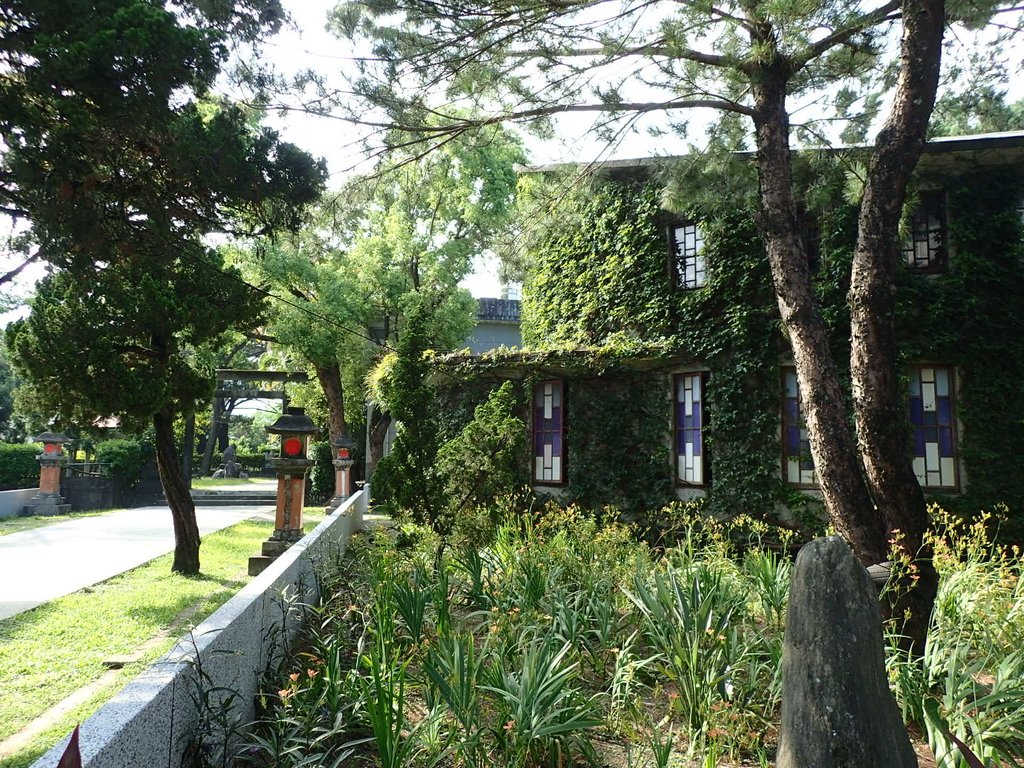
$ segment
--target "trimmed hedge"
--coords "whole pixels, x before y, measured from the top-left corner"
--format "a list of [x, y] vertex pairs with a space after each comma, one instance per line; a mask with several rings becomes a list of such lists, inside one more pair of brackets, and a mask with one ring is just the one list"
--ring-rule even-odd
[[40, 464], [36, 457], [41, 451], [40, 446], [25, 444], [0, 444], [0, 490], [20, 489], [38, 487], [39, 481]]
[[139, 481], [146, 462], [152, 451], [151, 447], [136, 440], [126, 439], [110, 439], [97, 444], [95, 448], [95, 455], [98, 462], [108, 464], [110, 475], [123, 479], [128, 487], [134, 487]]

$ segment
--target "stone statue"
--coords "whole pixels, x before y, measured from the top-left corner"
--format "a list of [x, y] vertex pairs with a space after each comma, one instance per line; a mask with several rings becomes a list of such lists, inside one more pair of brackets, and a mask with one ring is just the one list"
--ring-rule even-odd
[[223, 455], [224, 467], [224, 477], [233, 478], [238, 478], [241, 472], [241, 465], [236, 461], [237, 453], [234, 444], [229, 444]]

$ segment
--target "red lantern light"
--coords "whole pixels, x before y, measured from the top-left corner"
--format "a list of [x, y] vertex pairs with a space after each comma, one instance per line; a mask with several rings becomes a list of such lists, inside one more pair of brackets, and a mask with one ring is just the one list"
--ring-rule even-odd
[[55, 444], [46, 444], [44, 448], [44, 453], [49, 454], [54, 454], [59, 453], [59, 446]]
[[303, 443], [301, 439], [296, 437], [289, 437], [284, 440], [282, 448], [284, 455], [288, 457], [296, 457], [301, 455], [303, 451]]
[[338, 458], [343, 460], [347, 460], [350, 456], [350, 452], [348, 448], [340, 448], [338, 452]]

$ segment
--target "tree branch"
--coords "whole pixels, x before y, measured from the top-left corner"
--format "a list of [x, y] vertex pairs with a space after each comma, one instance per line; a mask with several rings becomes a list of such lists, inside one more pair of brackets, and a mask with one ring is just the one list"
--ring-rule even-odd
[[28, 257], [16, 268], [0, 276], [0, 285], [6, 284], [15, 278], [26, 268], [32, 263], [39, 259], [39, 254], [37, 253]]
[[835, 46], [844, 44], [854, 35], [891, 17], [893, 20], [899, 16], [895, 12], [899, 10], [901, 4], [899, 0], [891, 0], [888, 3], [860, 17], [856, 23], [838, 30], [808, 47], [801, 55], [795, 56], [791, 59], [792, 72], [796, 73], [813, 60]]

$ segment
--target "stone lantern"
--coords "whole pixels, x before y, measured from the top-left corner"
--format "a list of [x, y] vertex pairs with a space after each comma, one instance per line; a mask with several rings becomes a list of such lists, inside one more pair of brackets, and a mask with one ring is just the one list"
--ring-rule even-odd
[[63, 514], [70, 511], [70, 505], [65, 503], [60, 493], [60, 473], [62, 464], [67, 460], [62, 447], [72, 439], [60, 433], [45, 432], [32, 439], [43, 444], [42, 452], [36, 457], [40, 463], [40, 477], [39, 490], [24, 510], [25, 515], [50, 515]]
[[334, 453], [333, 463], [336, 469], [336, 485], [334, 497], [329, 502], [326, 510], [329, 515], [351, 496], [351, 469], [354, 463], [352, 456], [352, 450], [355, 442], [344, 432], [340, 437], [331, 442]]
[[280, 447], [278, 456], [269, 458], [269, 464], [275, 469], [277, 476], [277, 498], [274, 533], [262, 546], [262, 554], [249, 558], [249, 575], [256, 575], [261, 572], [278, 556], [303, 536], [302, 514], [303, 510], [306, 478], [313, 464], [312, 460], [307, 457], [310, 438], [318, 432], [311, 419], [305, 414], [304, 409], [289, 407], [275, 423], [265, 428], [268, 433], [280, 435]]

